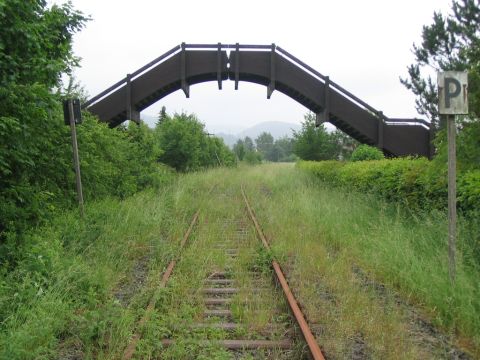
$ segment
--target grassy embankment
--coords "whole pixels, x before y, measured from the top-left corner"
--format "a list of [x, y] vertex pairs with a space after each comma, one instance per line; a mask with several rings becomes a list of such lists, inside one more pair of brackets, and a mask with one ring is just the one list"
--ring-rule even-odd
[[[470, 349], [476, 356], [480, 356], [480, 292], [479, 287], [480, 269], [476, 266], [462, 261], [462, 252], [458, 254], [456, 286], [449, 283], [446, 240], [447, 226], [445, 213], [436, 212], [409, 214], [396, 204], [389, 204], [373, 196], [332, 188], [292, 168], [268, 166], [251, 170], [248, 187], [260, 220], [271, 237], [274, 251], [284, 258], [292, 281], [304, 303], [309, 318], [323, 327], [318, 339], [328, 353], [345, 356], [351, 346], [348, 342], [365, 343], [366, 351], [373, 353], [375, 358], [449, 358], [448, 347], [443, 350], [441, 335], [427, 330], [418, 317], [429, 318], [459, 345]], [[469, 257], [473, 251], [468, 248], [468, 233], [460, 230], [459, 246]], [[416, 304], [421, 310], [421, 315], [406, 306], [402, 302]], [[394, 293], [401, 294], [399, 300]]]
[[[76, 353], [85, 358], [113, 359], [118, 358], [152, 294], [165, 266], [177, 249], [178, 242], [196, 208], [202, 206], [204, 214], [168, 288], [161, 291], [156, 312], [148, 324], [138, 350], [144, 356], [158, 352], [158, 339], [172, 332], [172, 325], [180, 320], [195, 321], [200, 304], [187, 296], [193, 284], [198, 284], [210, 268], [222, 265], [222, 256], [208, 249], [225, 231], [223, 221], [241, 216], [243, 209], [240, 201], [226, 201], [240, 195], [240, 184], [245, 183], [247, 193], [276, 254], [280, 260], [326, 354], [335, 358], [358, 356], [386, 359], [449, 358], [443, 336], [421, 325], [420, 317], [430, 318], [454, 342], [468, 348], [479, 357], [480, 330], [479, 269], [458, 260], [458, 281], [453, 289], [448, 280], [445, 238], [446, 224], [442, 213], [407, 215], [399, 208], [370, 196], [328, 188], [289, 165], [268, 165], [233, 170], [218, 170], [182, 176], [177, 183], [159, 193], [145, 192], [122, 202], [106, 201], [90, 205], [86, 222], [80, 222], [74, 213], [66, 214], [49, 226], [31, 234], [31, 243], [25, 247], [25, 257], [14, 273], [3, 273], [0, 282], [1, 322], [0, 359], [56, 358]], [[187, 349], [189, 345], [171, 349], [171, 357]], [[216, 183], [222, 189], [209, 195], [207, 191]], [[210, 349], [221, 359], [227, 355], [219, 349]], [[418, 305], [419, 311], [415, 311], [407, 303]], [[177, 301], [179, 293], [184, 295], [183, 301]], [[251, 256], [245, 249], [245, 262]]]
[[85, 221], [80, 220], [76, 212], [69, 212], [55, 219], [53, 223], [24, 235], [23, 255], [10, 271], [4, 270], [0, 277], [0, 359], [46, 359], [80, 357], [85, 358], [101, 358], [113, 348], [123, 345], [130, 334], [139, 310], [144, 307], [157, 281], [156, 277], [168, 260], [175, 246], [173, 241], [183, 229], [183, 220], [190, 215], [187, 208], [176, 209], [171, 186], [159, 192], [146, 191], [123, 201], [109, 200], [88, 204]]

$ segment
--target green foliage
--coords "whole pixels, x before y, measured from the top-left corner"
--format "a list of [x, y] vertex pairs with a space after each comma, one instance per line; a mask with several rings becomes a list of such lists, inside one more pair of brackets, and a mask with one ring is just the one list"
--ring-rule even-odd
[[16, 86], [12, 85], [0, 89], [0, 156], [0, 234], [7, 229], [19, 229], [42, 218], [53, 209], [53, 205], [65, 197], [67, 202], [71, 200], [69, 189], [59, 189], [59, 184], [65, 184], [69, 179], [68, 171], [64, 171], [71, 162], [71, 157], [66, 158], [69, 150], [68, 143], [68, 130], [59, 119], [55, 121], [54, 117], [59, 111], [58, 105], [48, 91], [42, 86], [38, 85], [28, 86], [20, 85]]
[[158, 117], [156, 125], [158, 126], [164, 121], [168, 119], [169, 117], [166, 111], [166, 107], [164, 106], [163, 105], [158, 115]]
[[271, 134], [266, 131], [259, 135], [255, 141], [257, 145], [255, 148], [252, 141], [248, 136], [243, 139], [239, 139], [233, 147], [233, 150], [239, 161], [245, 160], [248, 164], [258, 164], [264, 159], [268, 161], [277, 162], [293, 162], [297, 160], [297, 158], [293, 153], [293, 146], [294, 142], [292, 138], [285, 137], [275, 140]]
[[[313, 162], [306, 161], [298, 163], [298, 166], [328, 184], [344, 188], [348, 191], [353, 190], [360, 193], [371, 193], [388, 201], [402, 204], [415, 214], [424, 211], [446, 211], [447, 205], [447, 179], [445, 165], [442, 170], [434, 163], [425, 159], [398, 158], [394, 159], [372, 160], [368, 161], [346, 162], [331, 161]], [[480, 265], [480, 236], [478, 230], [480, 222], [480, 170], [475, 170], [459, 173], [457, 179], [457, 204], [460, 215], [466, 219], [463, 231], [469, 234], [466, 238], [465, 244], [469, 249], [463, 260], [476, 265]]]
[[[111, 196], [123, 198], [148, 187], [158, 187], [170, 183], [173, 178], [172, 170], [156, 162], [154, 158], [155, 150], [152, 131], [144, 125], [140, 126], [134, 125], [127, 129], [123, 127], [116, 130], [109, 129], [107, 125], [101, 124], [89, 114], [85, 112], [83, 124], [78, 127], [78, 135], [84, 195], [87, 202]], [[43, 129], [58, 132], [57, 146], [52, 145], [48, 148], [41, 147], [34, 163], [30, 164], [28, 168], [13, 174], [22, 174], [24, 178], [2, 177], [2, 181], [9, 180], [8, 186], [0, 193], [2, 199], [0, 208], [2, 223], [5, 231], [3, 242], [0, 246], [0, 258], [4, 264], [8, 264], [12, 267], [17, 265], [15, 259], [25, 238], [14, 233], [22, 231], [46, 219], [75, 203], [74, 180], [71, 159], [71, 148], [68, 128], [57, 118], [58, 127], [47, 127]], [[38, 144], [44, 146], [49, 145], [46, 136], [39, 138]]]
[[269, 133], [267, 132], [263, 132], [255, 139], [256, 149], [261, 153], [264, 158], [268, 159], [269, 155], [271, 152], [273, 148], [274, 144], [274, 140], [273, 136]]
[[254, 151], [250, 151], [246, 153], [244, 159], [247, 163], [253, 165], [260, 164], [262, 161], [262, 155], [258, 152]]
[[156, 127], [157, 139], [162, 148], [163, 152], [159, 157], [160, 161], [182, 172], [198, 170], [204, 168], [218, 166], [231, 166], [235, 164], [235, 160], [234, 155], [223, 142], [221, 139], [214, 137], [210, 138], [205, 131], [205, 126], [199, 121], [195, 115], [181, 114], [176, 114], [171, 118], [167, 118]]
[[[72, 52], [72, 38], [74, 33], [80, 30], [88, 19], [73, 9], [70, 3], [60, 6], [54, 5], [48, 8], [45, 1], [25, 1], [8, 0], [0, 2], [0, 228], [0, 261], [14, 266], [17, 247], [23, 240], [15, 235], [50, 218], [52, 214], [75, 204], [74, 179], [70, 133], [69, 127], [64, 125], [60, 91], [62, 74], [68, 73], [79, 63]], [[155, 132], [144, 125], [123, 126], [112, 130], [87, 113], [83, 113], [84, 121], [77, 129], [84, 195], [87, 202], [111, 196], [126, 197], [147, 187], [158, 187], [172, 179], [171, 169], [156, 162], [163, 154]], [[233, 156], [218, 139], [206, 139], [204, 135], [197, 158], [200, 164], [209, 164], [214, 160], [226, 165], [234, 164]], [[79, 89], [70, 81], [67, 91], [69, 96]], [[168, 118], [164, 108], [159, 122], [167, 122]]]
[[[405, 203], [411, 208], [428, 210], [437, 209], [445, 209], [447, 205], [447, 183], [446, 170], [438, 171], [435, 164], [424, 159], [397, 158], [399, 159], [390, 159], [350, 162], [327, 161], [317, 162], [304, 161], [297, 164], [300, 168], [306, 170], [327, 183], [352, 189], [363, 193], [370, 192], [377, 194], [389, 200]], [[477, 217], [480, 211], [480, 173], [477, 169], [463, 173], [458, 175], [458, 206], [462, 213], [468, 216]]]
[[243, 141], [244, 141], [245, 150], [248, 152], [249, 151], [253, 151], [255, 150], [255, 146], [253, 141], [249, 136], [245, 137]]
[[68, 151], [68, 131], [60, 120], [58, 100], [50, 91], [52, 87], [59, 85], [61, 73], [70, 71], [77, 63], [77, 59], [72, 55], [71, 44], [73, 34], [82, 28], [87, 18], [72, 8], [71, 4], [55, 5], [48, 9], [45, 1], [23, 1], [9, 0], [0, 2], [0, 243], [7, 229], [17, 231], [37, 222], [55, 209], [56, 204], [68, 204], [72, 199], [72, 193], [69, 187], [62, 186], [71, 180], [71, 174], [66, 169], [71, 160], [66, 155]]
[[[147, 268], [152, 267], [154, 275], [159, 275], [155, 266], [164, 267], [171, 251], [167, 239], [174, 227], [173, 223], [172, 192], [169, 186], [166, 191], [146, 191], [122, 201], [111, 198], [90, 204], [85, 219], [79, 221], [77, 211], [66, 211], [38, 229], [30, 229], [21, 235], [9, 234], [9, 243], [14, 243], [13, 237], [21, 237], [22, 242], [17, 242], [15, 256], [16, 268], [7, 270], [9, 264], [0, 263], [0, 359], [54, 359], [67, 357], [79, 351], [87, 358], [98, 357], [91, 354], [101, 348], [103, 352], [116, 343], [110, 341], [113, 332], [122, 344], [122, 349], [131, 334], [134, 318], [129, 309], [121, 306], [115, 294], [131, 275], [131, 271], [139, 261], [144, 261]], [[133, 294], [132, 303], [139, 298], [143, 307], [144, 288]]]
[[244, 140], [240, 139], [234, 144], [233, 149], [233, 151], [237, 157], [239, 161], [242, 161], [244, 159], [246, 151]]
[[295, 143], [294, 139], [286, 136], [285, 137], [277, 139], [274, 143], [270, 151], [267, 155], [267, 160], [274, 162], [295, 162], [298, 158], [294, 153], [294, 147]]
[[385, 158], [383, 152], [376, 148], [368, 145], [363, 144], [359, 146], [352, 152], [350, 159], [352, 161], [378, 160]]
[[[340, 187], [319, 181], [307, 172], [271, 164], [247, 170], [252, 174], [246, 193], [252, 200], [258, 219], [265, 224], [265, 232], [273, 237], [272, 250], [289, 258], [285, 261], [294, 277], [291, 281], [313, 290], [299, 293], [299, 299], [305, 306], [305, 313], [314, 315], [320, 313], [328, 327], [322, 343], [329, 344], [330, 333], [340, 334], [327, 353], [342, 359], [351, 357], [351, 334], [360, 331], [368, 339], [369, 353], [374, 358], [444, 359], [452, 350], [441, 345], [437, 351], [418, 342], [418, 334], [410, 332], [411, 316], [405, 317], [404, 306], [397, 307], [399, 296], [426, 316], [425, 320], [443, 333], [460, 335], [472, 358], [480, 358], [480, 265], [480, 245], [478, 233], [480, 222], [460, 216], [458, 224], [457, 277], [454, 286], [450, 280], [448, 271], [446, 211], [410, 211], [396, 202], [389, 202], [366, 191], [357, 192], [347, 185]], [[307, 165], [311, 171], [319, 170], [320, 175], [327, 170], [337, 173], [345, 167], [374, 166], [376, 162], [328, 162], [301, 162], [302, 167]], [[403, 167], [402, 160], [410, 164], [408, 183], [412, 186], [417, 172], [430, 163], [425, 160], [400, 159], [391, 166]], [[406, 341], [400, 357], [398, 351], [399, 342]], [[412, 344], [421, 352], [407, 353]], [[391, 317], [398, 310], [399, 317]], [[477, 264], [473, 261], [475, 249]], [[251, 177], [243, 173], [243, 179]], [[367, 301], [360, 300], [366, 294]], [[385, 338], [394, 334], [390, 341]], [[265, 187], [271, 191], [265, 194]], [[399, 335], [406, 330], [406, 336]], [[318, 262], [322, 258], [330, 260]]]
[[275, 140], [274, 146], [270, 155], [270, 160], [276, 162], [286, 162], [295, 161], [296, 157], [293, 153], [294, 143], [293, 139], [286, 136]]
[[72, 53], [72, 35], [82, 29], [88, 18], [73, 8], [70, 2], [59, 6], [54, 5], [47, 9], [45, 0], [24, 1], [20, 0], [2, 0], [0, 4], [0, 83], [2, 87], [8, 84], [27, 85], [38, 83], [49, 89], [59, 84], [61, 74], [70, 72], [78, 63], [78, 59]]
[[111, 129], [105, 124], [99, 123], [97, 119], [86, 113], [82, 125], [77, 127], [82, 170], [82, 181], [84, 186], [86, 199], [90, 200], [102, 198], [111, 195], [124, 198], [150, 186], [158, 187], [165, 181], [171, 178], [171, 170], [157, 163], [157, 158], [162, 153], [152, 131], [146, 124], [137, 125], [131, 122], [127, 128], [123, 126], [116, 129]]
[[359, 142], [354, 139], [345, 133], [338, 129], [336, 129], [333, 133], [329, 134], [337, 145], [338, 159], [341, 160], [349, 160], [354, 150], [359, 146]]
[[[0, 108], [12, 116], [1, 118], [0, 133], [0, 171], [2, 175], [0, 179], [0, 231], [20, 231], [45, 219], [56, 210], [72, 205], [75, 201], [72, 153], [69, 127], [63, 124], [63, 116], [58, 102], [41, 86], [19, 86], [7, 97], [0, 99]], [[77, 127], [83, 186], [86, 201], [97, 199], [113, 195], [123, 198], [149, 186], [160, 186], [163, 180], [171, 177], [168, 170], [155, 162], [159, 152], [158, 145], [154, 140], [152, 131], [144, 125], [112, 130], [87, 113], [83, 113], [84, 122]], [[44, 106], [34, 106], [42, 101]]]
[[315, 115], [311, 113], [306, 114], [302, 123], [302, 129], [299, 131], [294, 131], [294, 153], [300, 158], [304, 160], [322, 160], [337, 159], [341, 157], [345, 147], [342, 145], [343, 138], [336, 133], [328, 133], [323, 124], [317, 128], [315, 125]]
[[[48, 219], [54, 212], [67, 208], [75, 203], [74, 178], [70, 132], [69, 127], [64, 125], [61, 104], [62, 97], [52, 89], [60, 89], [60, 75], [69, 72], [79, 62], [72, 53], [72, 35], [82, 28], [87, 18], [73, 9], [70, 3], [48, 8], [45, 1], [21, 1], [9, 0], [0, 2], [0, 189], [0, 261], [14, 264], [16, 248], [23, 240], [15, 235]], [[155, 163], [159, 153], [158, 145], [153, 139], [153, 132], [144, 126], [112, 130], [88, 114], [83, 113], [84, 123], [77, 127], [80, 158], [85, 197], [87, 201], [112, 196], [125, 197], [149, 186], [158, 186], [164, 181], [171, 179], [170, 171]], [[70, 82], [68, 91], [70, 95], [75, 86]]]
[[[457, 165], [459, 171], [466, 171], [476, 169], [480, 169], [480, 121], [472, 121], [463, 119], [456, 122], [459, 128], [456, 141]], [[447, 148], [448, 147], [446, 130], [442, 129], [437, 134], [435, 141], [435, 145], [437, 149], [437, 154], [433, 160], [433, 162], [438, 169], [446, 168], [448, 153]]]
[[452, 5], [452, 13], [446, 16], [436, 11], [433, 16], [433, 23], [423, 27], [421, 45], [414, 45], [413, 51], [415, 56], [415, 63], [408, 67], [409, 79], [402, 79], [402, 83], [417, 96], [416, 102], [419, 113], [427, 116], [434, 122], [438, 121], [438, 99], [436, 81], [430, 76], [425, 76], [421, 73], [424, 67], [429, 67], [439, 71], [456, 70], [460, 71], [465, 70], [469, 71], [469, 98], [471, 115], [477, 118], [480, 114], [479, 100], [480, 80], [478, 76], [480, 53], [478, 46], [480, 39], [480, 9], [476, 0], [453, 0]]
[[460, 178], [458, 182], [458, 201], [461, 208], [465, 211], [477, 211], [477, 216], [480, 209], [480, 170], [472, 170], [463, 174]]
[[[402, 83], [416, 95], [416, 108], [419, 113], [428, 117], [437, 129], [441, 128], [437, 106], [438, 98], [436, 81], [430, 74], [432, 69], [436, 71], [446, 71], [451, 70], [468, 71], [469, 83], [469, 115], [458, 120], [459, 136], [457, 142], [459, 164], [461, 168], [480, 168], [480, 74], [480, 8], [477, 0], [453, 0], [452, 4], [451, 13], [446, 16], [435, 11], [432, 24], [423, 27], [422, 36], [422, 43], [414, 46], [415, 63], [408, 67], [409, 77], [401, 79]], [[447, 152], [445, 131], [440, 131], [437, 136], [436, 142], [439, 158], [438, 162], [442, 164]]]

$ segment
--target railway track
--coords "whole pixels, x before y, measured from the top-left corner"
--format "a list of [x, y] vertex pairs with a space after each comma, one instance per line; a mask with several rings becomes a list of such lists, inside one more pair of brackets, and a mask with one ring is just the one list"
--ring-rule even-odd
[[[164, 350], [180, 346], [189, 346], [193, 349], [222, 349], [225, 358], [242, 359], [325, 359], [311, 332], [296, 300], [277, 261], [271, 258], [270, 247], [245, 193], [242, 187], [240, 199], [247, 211], [233, 218], [220, 218], [221, 236], [217, 237], [211, 245], [210, 253], [217, 259], [217, 264], [207, 272], [202, 280], [190, 289], [192, 296], [197, 298], [199, 311], [194, 317], [195, 321], [188, 324], [189, 331], [176, 333], [175, 329], [170, 329], [168, 336], [158, 340]], [[156, 295], [154, 295], [144, 315], [137, 325], [137, 330], [124, 352], [123, 359], [128, 360], [132, 358], [144, 327], [155, 307]], [[175, 268], [178, 259], [173, 259], [162, 277], [159, 288], [164, 288]], [[197, 211], [181, 243], [180, 250], [185, 246], [199, 217], [199, 211]], [[186, 357], [193, 359], [198, 358], [193, 350]], [[248, 224], [251, 220], [255, 230]]]

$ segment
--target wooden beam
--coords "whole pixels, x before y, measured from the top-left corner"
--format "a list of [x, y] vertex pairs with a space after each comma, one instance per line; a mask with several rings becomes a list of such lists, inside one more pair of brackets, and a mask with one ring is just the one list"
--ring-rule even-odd
[[221, 90], [222, 88], [222, 59], [221, 44], [219, 41], [217, 51], [217, 75], [218, 89]]
[[239, 43], [236, 43], [235, 58], [235, 90], [238, 90], [239, 76], [239, 64], [240, 58], [239, 47]]
[[272, 94], [275, 89], [275, 76], [276, 72], [275, 65], [275, 44], [272, 44], [271, 48], [270, 65], [270, 82], [267, 89], [267, 99], [270, 99]]
[[181, 48], [181, 87], [187, 98], [189, 98], [189, 85], [186, 80], [186, 71], [187, 73], [186, 64], [186, 54], [185, 43], [182, 43]]

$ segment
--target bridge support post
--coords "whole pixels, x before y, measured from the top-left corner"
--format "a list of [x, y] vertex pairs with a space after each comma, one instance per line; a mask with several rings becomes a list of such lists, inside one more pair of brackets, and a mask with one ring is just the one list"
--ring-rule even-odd
[[316, 114], [316, 121], [315, 126], [318, 127], [325, 122], [328, 122], [330, 118], [330, 93], [329, 95], [330, 89], [330, 81], [329, 76], [325, 76], [324, 81], [323, 107], [324, 106], [322, 113]]
[[384, 127], [383, 112], [379, 111], [378, 114], [379, 119], [378, 120], [378, 129], [377, 142], [377, 146], [379, 149], [383, 151], [384, 143]]
[[236, 43], [235, 48], [236, 46], [235, 55], [235, 90], [238, 90], [239, 76], [239, 59], [240, 61], [239, 43]]
[[222, 72], [221, 74], [222, 68], [222, 61], [221, 44], [219, 41], [217, 49], [217, 75], [218, 89], [221, 90], [222, 88]]
[[183, 91], [185, 94], [186, 98], [189, 98], [189, 85], [186, 80], [186, 44], [182, 42], [181, 47], [181, 87]]
[[127, 74], [126, 79], [126, 110], [127, 120], [133, 121], [138, 124], [140, 123], [140, 113], [135, 109], [132, 98], [131, 74]]
[[270, 68], [270, 82], [267, 89], [267, 99], [270, 99], [272, 94], [275, 89], [275, 76], [276, 72], [275, 65], [275, 48], [276, 48], [275, 44], [272, 44], [271, 47]]

